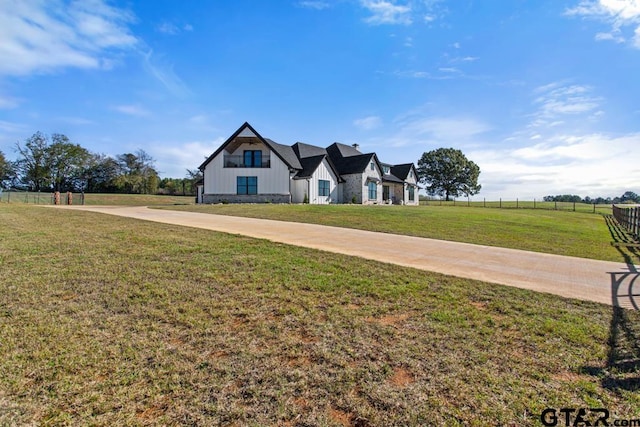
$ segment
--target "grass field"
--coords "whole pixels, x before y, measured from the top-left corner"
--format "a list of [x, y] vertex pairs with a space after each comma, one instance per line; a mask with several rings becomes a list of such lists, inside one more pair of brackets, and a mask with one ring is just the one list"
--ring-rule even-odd
[[[126, 194], [84, 193], [84, 205], [118, 205], [141, 206], [169, 205], [182, 204], [192, 204], [196, 201], [194, 196], [176, 196], [154, 195]], [[53, 204], [53, 193], [21, 192], [13, 192], [3, 191], [0, 197], [0, 203], [23, 204], [33, 204], [48, 205]], [[82, 205], [83, 195], [80, 193], [73, 193], [72, 199], [73, 205]], [[61, 195], [61, 203], [66, 205], [66, 192]]]
[[615, 225], [608, 216], [590, 213], [545, 210], [511, 209], [492, 209], [475, 207], [430, 206], [412, 207], [395, 206], [315, 205], [226, 205], [207, 205], [173, 206], [167, 209], [185, 210], [215, 214], [242, 216], [299, 222], [304, 222], [431, 238], [573, 256], [594, 259], [625, 262], [631, 261], [640, 264], [640, 258], [637, 248], [624, 246], [633, 240]]
[[602, 204], [596, 205], [583, 203], [563, 202], [550, 202], [530, 200], [505, 200], [477, 201], [457, 200], [453, 201], [433, 200], [420, 200], [420, 205], [425, 206], [445, 206], [468, 207], [498, 208], [507, 209], [529, 209], [554, 210], [571, 211], [589, 213], [611, 214], [611, 204]]
[[0, 210], [0, 425], [281, 425], [371, 426], [392, 425], [539, 425], [539, 412], [548, 407], [604, 407], [615, 417], [640, 417], [640, 313], [457, 278], [247, 238], [90, 213], [1, 204]]

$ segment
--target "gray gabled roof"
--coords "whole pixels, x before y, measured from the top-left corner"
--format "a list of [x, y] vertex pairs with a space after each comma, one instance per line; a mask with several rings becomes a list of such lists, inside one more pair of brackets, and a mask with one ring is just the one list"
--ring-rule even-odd
[[410, 170], [414, 167], [413, 163], [406, 163], [408, 164], [403, 164], [395, 165], [391, 166], [391, 174], [392, 174], [402, 180], [406, 180], [408, 176]]
[[302, 169], [302, 167], [291, 147], [279, 144], [272, 140], [263, 138], [248, 122], [246, 122], [232, 135], [210, 156], [199, 166], [199, 170], [203, 170], [216, 156], [244, 130], [248, 129], [263, 143], [269, 148], [288, 166], [292, 169]]
[[332, 157], [349, 157], [362, 155], [363, 153], [356, 149], [355, 147], [340, 143], [335, 142], [328, 147], [327, 148], [328, 153], [331, 150], [333, 153]]
[[302, 159], [310, 157], [314, 157], [328, 154], [327, 153], [327, 150], [321, 147], [316, 146], [300, 142], [298, 142], [292, 146], [292, 147], [298, 158]]
[[401, 179], [397, 177], [392, 174], [386, 174], [384, 175], [383, 176], [383, 181], [387, 182], [404, 183], [404, 180]]
[[295, 177], [299, 179], [304, 178], [310, 178], [318, 167], [322, 162], [327, 155], [318, 155], [320, 156], [307, 157], [300, 160], [302, 166], [302, 170], [297, 173]]
[[272, 150], [282, 159], [293, 169], [301, 169], [303, 168], [296, 154], [291, 146], [280, 144], [270, 139], [266, 138], [265, 140], [270, 143]]

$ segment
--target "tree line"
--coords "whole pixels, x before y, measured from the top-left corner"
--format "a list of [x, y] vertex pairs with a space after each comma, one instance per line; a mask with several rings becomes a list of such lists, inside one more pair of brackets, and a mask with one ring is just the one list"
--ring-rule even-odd
[[600, 197], [592, 198], [588, 196], [583, 198], [577, 195], [553, 195], [545, 196], [542, 200], [549, 202], [570, 202], [592, 204], [608, 204], [631, 203], [640, 203], [640, 196], [634, 192], [630, 191], [626, 191], [623, 195], [614, 198], [608, 197]]
[[74, 144], [63, 134], [53, 134], [49, 137], [41, 132], [37, 132], [22, 143], [16, 143], [17, 160], [13, 161], [8, 160], [0, 150], [0, 187], [24, 189], [30, 191], [93, 192], [147, 194], [195, 194], [195, 183], [202, 177], [199, 170], [187, 170], [184, 178], [160, 178], [153, 158], [143, 150], [111, 156], [91, 152], [78, 144]]

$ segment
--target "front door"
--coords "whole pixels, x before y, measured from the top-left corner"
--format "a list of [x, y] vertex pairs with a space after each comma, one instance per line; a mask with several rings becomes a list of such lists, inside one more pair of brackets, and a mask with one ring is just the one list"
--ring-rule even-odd
[[385, 201], [389, 200], [389, 187], [388, 185], [384, 185], [383, 188], [383, 201]]

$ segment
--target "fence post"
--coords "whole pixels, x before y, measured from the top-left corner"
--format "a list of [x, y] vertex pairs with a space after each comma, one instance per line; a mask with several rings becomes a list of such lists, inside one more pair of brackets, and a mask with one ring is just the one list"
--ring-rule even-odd
[[502, 208], [502, 200], [500, 197], [499, 202], [499, 207]]
[[484, 198], [483, 201], [483, 207], [486, 208], [486, 198]]
[[516, 209], [520, 208], [519, 207], [519, 200], [517, 197], [516, 202]]
[[554, 210], [557, 210], [557, 201], [554, 201]]
[[533, 204], [533, 209], [536, 209], [536, 200], [534, 197]]
[[573, 205], [573, 210], [575, 213], [576, 209], [576, 203], [574, 200]]

